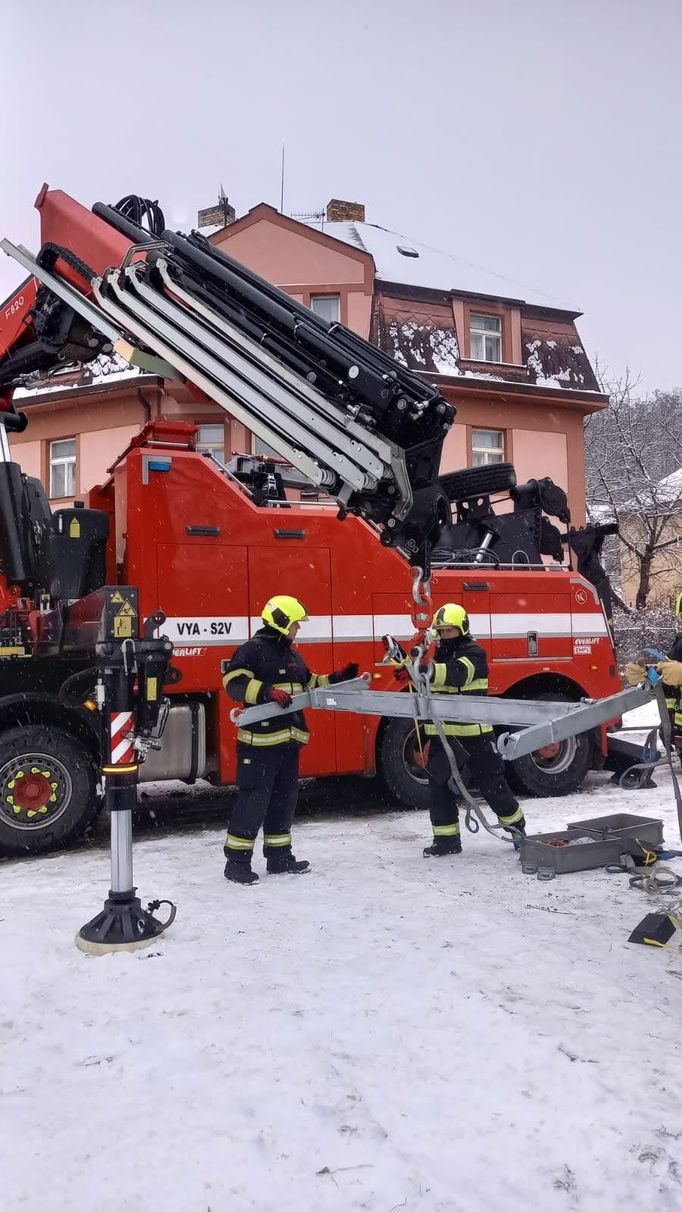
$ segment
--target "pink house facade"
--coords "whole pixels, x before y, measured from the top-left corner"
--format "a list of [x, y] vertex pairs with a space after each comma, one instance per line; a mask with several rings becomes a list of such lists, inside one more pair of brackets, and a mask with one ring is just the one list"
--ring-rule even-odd
[[[444, 447], [442, 471], [500, 461], [514, 462], [519, 481], [547, 475], [567, 491], [575, 524], [585, 520], [583, 432], [584, 415], [605, 406], [575, 324], [578, 312], [543, 297], [529, 298], [523, 287], [364, 221], [364, 207], [332, 202], [319, 228], [288, 218], [263, 203], [210, 237], [212, 243], [330, 321], [340, 321], [425, 376], [437, 378], [441, 390], [457, 406], [457, 419]], [[26, 392], [17, 403], [31, 414], [27, 431], [11, 438], [14, 455], [28, 474], [40, 476], [55, 507], [83, 496], [106, 477], [108, 467], [147, 421], [162, 416], [197, 421], [200, 445], [228, 461], [232, 453], [258, 451], [254, 436], [213, 404], [197, 405], [184, 385], [124, 370], [108, 373], [87, 371], [54, 378], [49, 385]]]

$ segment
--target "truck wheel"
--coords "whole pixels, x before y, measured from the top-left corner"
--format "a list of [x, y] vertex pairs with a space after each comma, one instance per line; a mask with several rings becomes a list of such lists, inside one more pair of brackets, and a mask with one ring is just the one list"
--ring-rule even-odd
[[0, 857], [19, 856], [44, 853], [67, 845], [81, 835], [99, 807], [96, 771], [92, 756], [75, 737], [54, 727], [36, 724], [12, 729], [0, 734]]
[[381, 732], [377, 752], [377, 764], [379, 773], [390, 799], [410, 809], [427, 809], [429, 804], [428, 781], [424, 772], [416, 763], [415, 756], [419, 750], [414, 722], [408, 719], [397, 717], [389, 720]]
[[451, 503], [507, 490], [517, 484], [514, 466], [509, 463], [499, 463], [476, 468], [469, 468], [449, 473], [439, 477], [439, 485]]
[[[535, 797], [556, 797], [573, 793], [580, 787], [592, 763], [591, 741], [587, 733], [548, 745], [530, 754], [525, 755], [506, 764], [506, 779], [515, 791]], [[544, 698], [561, 702], [561, 697], [548, 694], [537, 694], [538, 701]]]

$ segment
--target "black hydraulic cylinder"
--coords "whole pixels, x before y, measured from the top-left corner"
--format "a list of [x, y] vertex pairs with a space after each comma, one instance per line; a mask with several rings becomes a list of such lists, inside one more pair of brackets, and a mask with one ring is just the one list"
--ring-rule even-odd
[[0, 570], [8, 583], [26, 589], [31, 586], [35, 573], [35, 558], [27, 525], [25, 519], [23, 478], [20, 466], [12, 462], [0, 462]]
[[149, 231], [127, 218], [114, 208], [106, 204], [97, 202], [92, 207], [92, 212], [105, 221], [137, 245], [146, 245], [156, 243], [156, 238]]

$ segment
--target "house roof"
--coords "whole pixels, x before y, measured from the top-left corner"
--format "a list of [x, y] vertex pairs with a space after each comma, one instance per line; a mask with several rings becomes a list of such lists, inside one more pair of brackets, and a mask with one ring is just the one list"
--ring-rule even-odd
[[456, 255], [427, 245], [375, 224], [356, 221], [325, 222], [322, 233], [340, 240], [370, 254], [374, 260], [377, 278], [385, 282], [397, 283], [418, 288], [517, 300], [533, 306], [570, 312], [574, 316], [581, 315], [580, 311], [551, 295], [468, 261]]
[[642, 487], [626, 502], [623, 508], [633, 513], [651, 510], [665, 512], [668, 507], [673, 514], [682, 513], [682, 467], [656, 482]]

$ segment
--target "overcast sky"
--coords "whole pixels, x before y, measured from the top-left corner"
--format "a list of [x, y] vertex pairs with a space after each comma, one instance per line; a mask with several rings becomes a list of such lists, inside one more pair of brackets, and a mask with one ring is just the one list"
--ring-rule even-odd
[[[190, 226], [223, 184], [239, 215], [261, 200], [279, 206], [281, 145], [286, 144], [286, 212], [315, 211], [333, 196], [366, 202], [368, 219], [526, 283], [584, 311], [579, 326], [589, 353], [614, 375], [629, 366], [646, 388], [682, 386], [680, 359], [681, 97], [682, 0], [189, 0], [0, 0], [0, 35], [3, 103], [0, 112], [0, 233], [36, 249], [40, 240], [34, 198], [44, 179], [89, 205], [133, 192], [159, 199], [172, 226]], [[0, 253], [0, 298], [21, 279], [21, 271]]]

